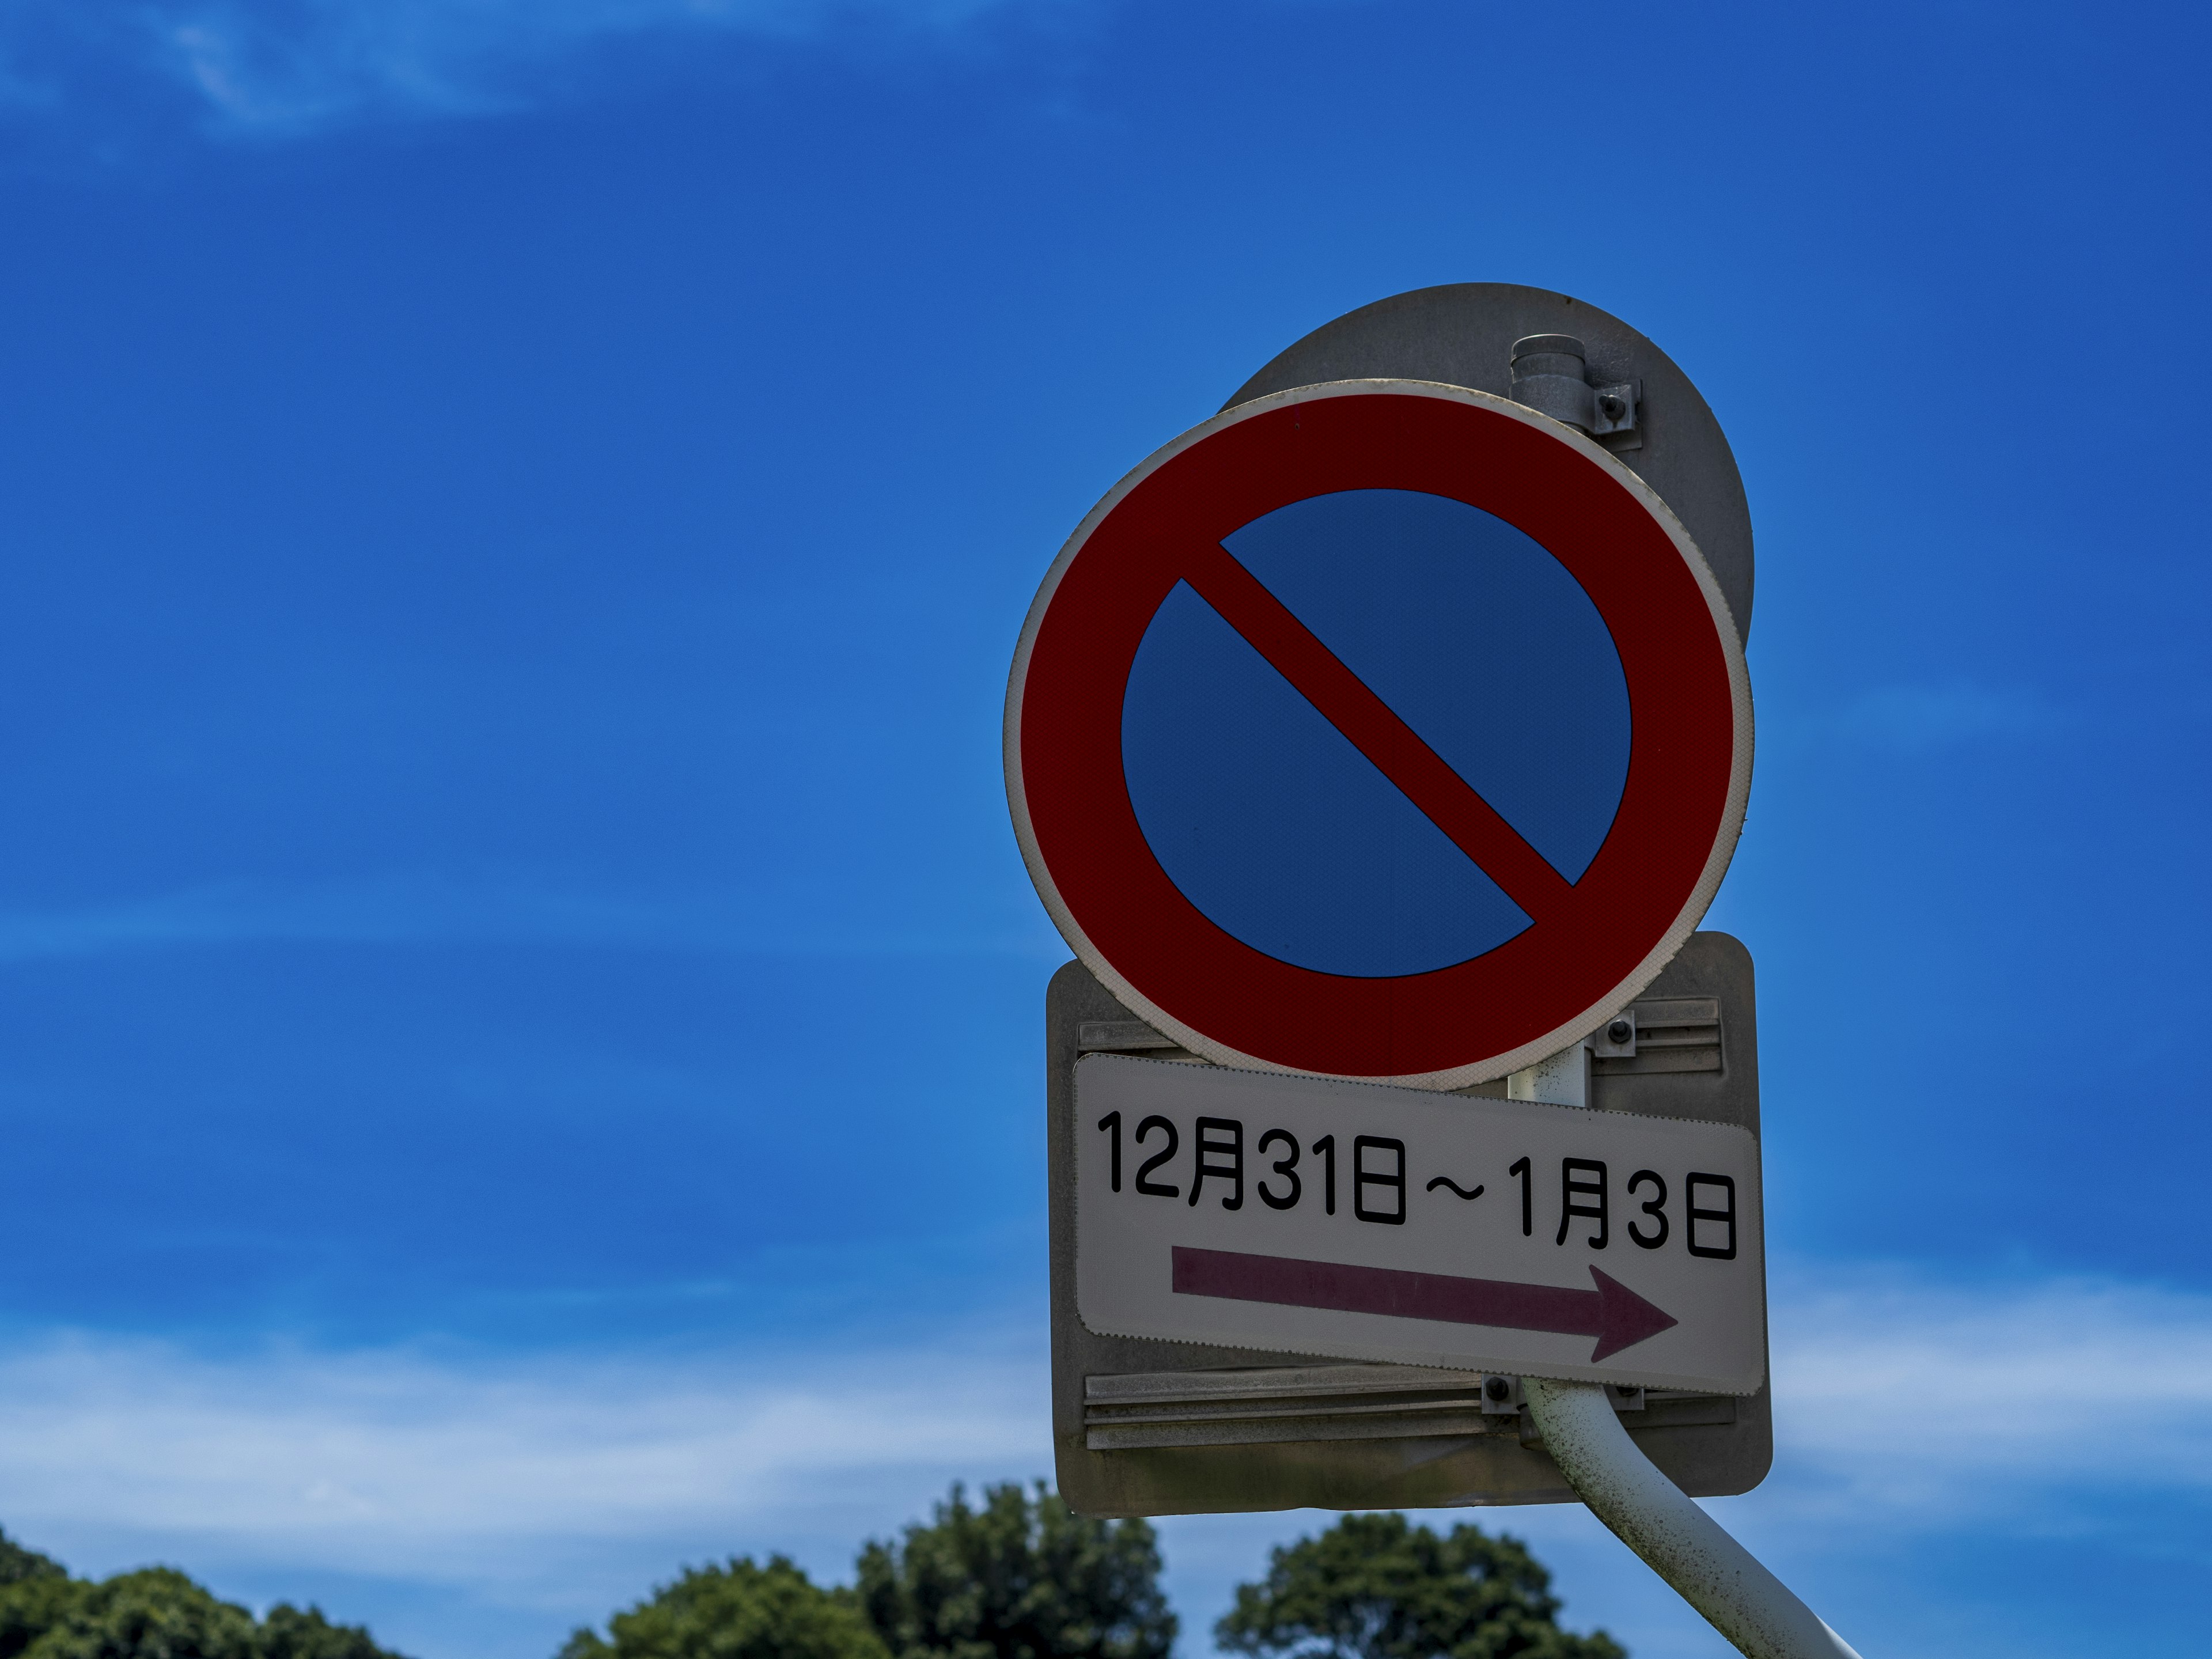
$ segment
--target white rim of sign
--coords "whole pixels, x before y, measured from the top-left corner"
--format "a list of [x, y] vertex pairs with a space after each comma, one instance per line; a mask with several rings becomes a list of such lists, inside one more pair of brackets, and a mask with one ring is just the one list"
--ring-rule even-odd
[[1020, 755], [1022, 698], [1037, 632], [1064, 575], [1098, 526], [1136, 488], [1168, 461], [1221, 430], [1283, 406], [1348, 396], [1414, 396], [1453, 401], [1504, 415], [1566, 445], [1608, 473], [1664, 530], [1698, 584], [1724, 652], [1735, 718], [1730, 777], [1724, 812], [1705, 867], [1675, 921], [1638, 965], [1604, 996], [1549, 1031], [1511, 1050], [1467, 1065], [1425, 1073], [1358, 1077], [1355, 1080], [1444, 1091], [1497, 1079], [1547, 1059], [1601, 1027], [1642, 993], [1675, 956], [1707, 911], [1732, 859], [1746, 816], [1753, 749], [1753, 710], [1748, 673], [1740, 635], [1717, 579], [1696, 544], [1667, 504], [1641, 477], [1587, 435], [1523, 405], [1478, 390], [1437, 382], [1396, 379], [1362, 379], [1308, 385], [1234, 405], [1170, 441], [1116, 483], [1083, 520], [1048, 568], [1024, 623], [1010, 672], [1002, 738], [1009, 807], [1025, 865], [1055, 926], [1085, 967], [1129, 1010], [1191, 1052], [1216, 1063], [1296, 1075], [1297, 1069], [1231, 1048], [1156, 1005], [1114, 967], [1075, 921], [1042, 855], [1028, 812]]

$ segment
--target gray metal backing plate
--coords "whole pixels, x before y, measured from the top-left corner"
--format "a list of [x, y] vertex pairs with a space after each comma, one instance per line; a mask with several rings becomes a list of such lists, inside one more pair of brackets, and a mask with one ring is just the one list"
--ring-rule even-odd
[[1415, 290], [1365, 306], [1316, 330], [1278, 355], [1232, 396], [1224, 408], [1302, 386], [1350, 379], [1402, 378], [1437, 381], [1510, 398], [1510, 349], [1515, 340], [1539, 333], [1570, 334], [1583, 340], [1592, 383], [1641, 379], [1644, 391], [1635, 447], [1599, 440], [1658, 493], [1686, 528], [1716, 574], [1742, 639], [1747, 640], [1753, 589], [1753, 529], [1741, 475], [1718, 421], [1686, 374], [1644, 335], [1601, 309], [1564, 295], [1514, 284], [1465, 283]]
[[[1541, 1447], [1524, 1444], [1508, 1419], [1479, 1432], [1092, 1450], [1085, 1379], [1204, 1371], [1224, 1382], [1257, 1368], [1337, 1366], [1310, 1356], [1097, 1335], [1082, 1327], [1075, 1305], [1073, 1071], [1085, 1023], [1137, 1023], [1079, 963], [1055, 973], [1048, 992], [1047, 1037], [1054, 1431], [1060, 1492], [1079, 1513], [1110, 1516], [1249, 1511], [1305, 1507], [1359, 1509], [1575, 1501]], [[1723, 933], [1697, 933], [1645, 994], [1648, 998], [1713, 999], [1721, 1005], [1719, 1068], [1593, 1079], [1595, 1106], [1736, 1124], [1759, 1133], [1756, 1020], [1752, 962], [1741, 944]], [[1730, 1402], [1728, 1422], [1667, 1421], [1665, 1411], [1623, 1417], [1636, 1442], [1669, 1477], [1694, 1497], [1745, 1492], [1763, 1480], [1772, 1461], [1768, 1388], [1755, 1395]]]

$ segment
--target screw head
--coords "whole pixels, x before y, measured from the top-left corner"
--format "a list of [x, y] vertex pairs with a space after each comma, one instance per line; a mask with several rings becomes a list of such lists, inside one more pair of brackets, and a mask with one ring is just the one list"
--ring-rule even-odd
[[1635, 1033], [1633, 1025], [1626, 1018], [1616, 1018], [1610, 1023], [1607, 1029], [1607, 1040], [1614, 1046], [1625, 1045], [1633, 1039]]
[[1599, 399], [1600, 409], [1608, 421], [1618, 421], [1625, 411], [1626, 406], [1624, 400], [1616, 394], [1606, 394]]
[[1485, 1395], [1494, 1403], [1503, 1403], [1510, 1397], [1511, 1391], [1510, 1384], [1504, 1377], [1492, 1376], [1487, 1379], [1483, 1385]]

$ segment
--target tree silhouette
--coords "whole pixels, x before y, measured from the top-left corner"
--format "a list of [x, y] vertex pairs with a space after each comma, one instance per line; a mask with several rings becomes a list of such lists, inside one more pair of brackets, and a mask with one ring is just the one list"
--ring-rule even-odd
[[1265, 1578], [1239, 1586], [1234, 1607], [1215, 1627], [1218, 1647], [1257, 1659], [1627, 1659], [1624, 1650], [1602, 1631], [1583, 1638], [1560, 1630], [1555, 1620], [1561, 1604], [1549, 1591], [1549, 1575], [1519, 1540], [1462, 1524], [1443, 1536], [1397, 1514], [1355, 1514], [1321, 1534], [1273, 1550]]

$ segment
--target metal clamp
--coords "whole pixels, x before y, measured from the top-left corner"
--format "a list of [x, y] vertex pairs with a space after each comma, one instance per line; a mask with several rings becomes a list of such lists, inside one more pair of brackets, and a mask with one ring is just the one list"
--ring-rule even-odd
[[1642, 397], [1640, 378], [1597, 386], [1589, 383], [1584, 343], [1572, 336], [1548, 334], [1524, 337], [1512, 345], [1510, 398], [1592, 436], [1634, 432]]
[[[1482, 1376], [1480, 1386], [1481, 1412], [1484, 1416], [1515, 1415], [1528, 1410], [1528, 1398], [1521, 1376], [1486, 1373]], [[1647, 1408], [1646, 1389], [1639, 1384], [1606, 1384], [1605, 1394], [1616, 1412], [1626, 1413], [1644, 1413]]]

